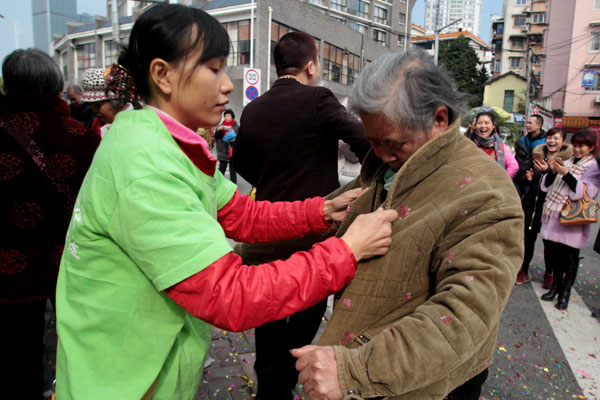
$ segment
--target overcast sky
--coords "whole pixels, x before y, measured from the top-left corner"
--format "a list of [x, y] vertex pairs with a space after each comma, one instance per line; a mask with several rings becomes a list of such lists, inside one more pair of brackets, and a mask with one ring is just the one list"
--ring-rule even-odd
[[[17, 47], [24, 48], [33, 47], [33, 35], [31, 11], [31, 0], [0, 0], [0, 12], [5, 18], [0, 20], [0, 60]], [[502, 7], [502, 1], [496, 0], [483, 0], [482, 13], [482, 25], [480, 37], [489, 44], [490, 24], [490, 15], [496, 13], [501, 15]], [[93, 15], [106, 15], [106, 0], [77, 0], [78, 13], [82, 13], [86, 12]], [[424, 10], [425, 0], [417, 0], [413, 12], [412, 23], [423, 25], [424, 21]], [[18, 34], [15, 41], [15, 30]]]

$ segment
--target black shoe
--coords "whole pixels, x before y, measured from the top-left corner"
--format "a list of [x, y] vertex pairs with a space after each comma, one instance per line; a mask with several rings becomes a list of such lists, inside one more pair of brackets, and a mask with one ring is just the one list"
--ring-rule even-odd
[[592, 317], [600, 320], [600, 309], [594, 311], [592, 311], [591, 315]]
[[566, 310], [568, 307], [568, 305], [570, 298], [571, 287], [565, 287], [563, 290], [559, 291], [558, 295], [558, 299], [557, 303], [555, 307], [559, 310]]
[[552, 286], [548, 292], [541, 296], [542, 301], [553, 301], [559, 291], [559, 287], [560, 283], [555, 279], [552, 285]]

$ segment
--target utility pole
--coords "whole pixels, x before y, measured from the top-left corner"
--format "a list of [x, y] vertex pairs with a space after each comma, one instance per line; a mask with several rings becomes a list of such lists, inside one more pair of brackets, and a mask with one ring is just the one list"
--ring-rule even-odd
[[435, 65], [438, 65], [439, 44], [439, 35], [442, 30], [461, 21], [461, 17], [460, 19], [455, 20], [444, 26], [435, 30], [435, 42], [434, 57], [434, 61]]
[[111, 11], [112, 29], [112, 33], [114, 44], [118, 46], [120, 43], [119, 23], [118, 8], [118, 0], [111, 0]]
[[526, 70], [527, 78], [526, 101], [526, 111], [525, 109], [526, 120], [530, 117], [529, 112], [530, 107], [529, 107], [531, 99], [531, 47], [528, 46], [526, 52]]

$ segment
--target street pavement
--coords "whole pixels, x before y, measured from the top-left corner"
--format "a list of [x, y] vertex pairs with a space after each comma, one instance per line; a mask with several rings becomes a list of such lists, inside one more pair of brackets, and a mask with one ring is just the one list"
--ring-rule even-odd
[[[489, 368], [489, 377], [484, 386], [480, 400], [495, 400], [530, 399], [553, 400], [581, 399], [600, 400], [600, 322], [590, 316], [590, 309], [600, 308], [600, 256], [590, 248], [599, 226], [595, 225], [588, 246], [581, 253], [582, 259], [575, 289], [572, 293], [568, 311], [557, 311], [552, 303], [539, 300], [540, 295], [545, 292], [541, 287], [544, 270], [542, 239], [538, 238], [535, 255], [530, 268], [531, 282], [515, 286], [501, 320], [494, 359]], [[254, 330], [237, 333], [213, 328], [211, 346], [209, 351], [210, 363], [204, 370], [202, 384], [195, 399], [212, 399], [235, 400], [254, 398], [258, 384], [253, 368], [255, 357]], [[51, 322], [47, 336], [47, 346], [50, 362], [53, 366], [55, 355], [55, 333]], [[238, 186], [241, 193], [250, 193], [250, 185], [238, 176]], [[331, 303], [322, 323], [317, 338], [324, 328], [331, 313]], [[300, 384], [296, 389], [295, 399], [306, 399]]]

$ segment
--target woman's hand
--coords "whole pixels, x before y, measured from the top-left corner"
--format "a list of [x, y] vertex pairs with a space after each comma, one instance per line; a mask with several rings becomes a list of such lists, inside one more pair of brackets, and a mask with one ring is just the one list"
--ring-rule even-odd
[[534, 159], [533, 161], [535, 169], [541, 172], [547, 172], [548, 168], [548, 164], [545, 161], [541, 160], [536, 160]]
[[387, 253], [388, 249], [392, 242], [391, 236], [392, 230], [392, 222], [398, 219], [398, 212], [392, 209], [386, 210], [380, 208], [373, 213], [359, 215], [351, 225], [341, 239], [345, 241], [353, 253], [357, 261], [366, 259]]
[[552, 156], [549, 160], [549, 164], [552, 171], [559, 174], [564, 176], [565, 175], [569, 172], [563, 161], [561, 159], [557, 159], [553, 157]]
[[346, 216], [348, 205], [353, 201], [359, 197], [369, 189], [367, 188], [363, 189], [357, 188], [345, 192], [339, 196], [331, 200], [327, 200], [324, 202], [323, 211], [325, 218], [329, 221], [338, 222], [342, 222]]
[[532, 181], [533, 179], [533, 171], [534, 170], [530, 169], [525, 173], [526, 178], [528, 181]]

